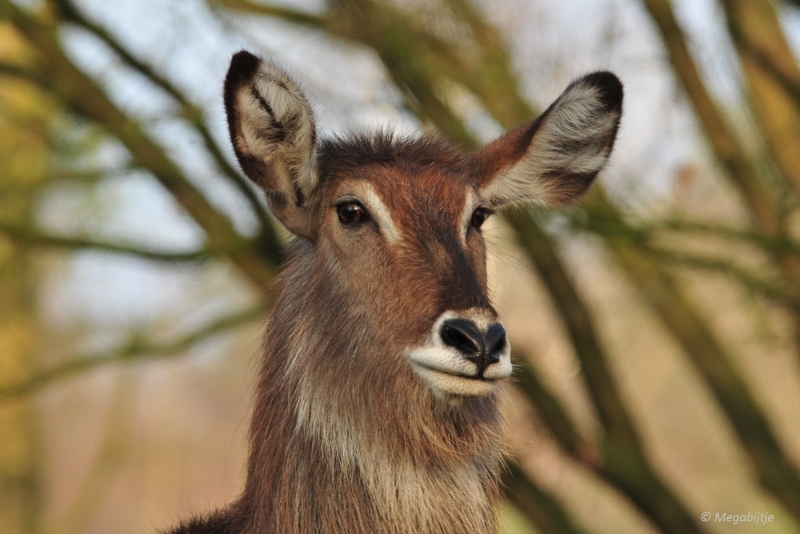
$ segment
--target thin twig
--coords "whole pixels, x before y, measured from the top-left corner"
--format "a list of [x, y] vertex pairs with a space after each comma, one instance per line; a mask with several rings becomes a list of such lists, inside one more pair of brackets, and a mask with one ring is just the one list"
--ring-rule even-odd
[[719, 224], [684, 220], [673, 220], [667, 219], [656, 223], [639, 226], [636, 229], [646, 234], [662, 231], [671, 231], [680, 232], [685, 234], [690, 233], [705, 234], [713, 236], [728, 238], [752, 244], [768, 252], [782, 254], [791, 254], [800, 255], [800, 242], [796, 242], [787, 236], [779, 236], [773, 237], [767, 236], [757, 231], [736, 228]]
[[288, 22], [319, 28], [327, 28], [328, 17], [319, 16], [306, 12], [295, 10], [290, 8], [255, 2], [247, 0], [209, 0], [209, 5], [220, 7], [229, 10], [266, 16], [280, 18]]
[[5, 236], [24, 246], [41, 246], [76, 251], [92, 250], [132, 256], [143, 259], [162, 262], [199, 262], [206, 261], [218, 252], [205, 249], [189, 252], [158, 252], [134, 246], [120, 244], [116, 242], [107, 242], [71, 237], [60, 236], [49, 234], [38, 229], [24, 227], [0, 221], [0, 234]]
[[17, 65], [9, 64], [4, 62], [0, 62], [0, 76], [8, 76], [25, 79], [26, 80], [31, 80], [32, 76], [30, 71]]
[[685, 252], [666, 249], [654, 246], [643, 246], [639, 244], [637, 248], [648, 254], [660, 259], [665, 263], [672, 263], [700, 269], [718, 272], [728, 275], [737, 281], [746, 288], [792, 310], [796, 313], [800, 312], [800, 302], [792, 296], [792, 292], [779, 281], [770, 280], [730, 261], [716, 258], [710, 258]]
[[191, 347], [215, 335], [256, 320], [264, 314], [264, 308], [260, 306], [217, 319], [191, 333], [169, 342], [163, 343], [145, 342], [135, 335], [114, 349], [94, 354], [72, 356], [63, 363], [51, 368], [37, 373], [26, 381], [8, 386], [0, 387], [0, 400], [11, 399], [33, 393], [55, 382], [98, 367], [113, 364], [165, 359], [185, 355]]

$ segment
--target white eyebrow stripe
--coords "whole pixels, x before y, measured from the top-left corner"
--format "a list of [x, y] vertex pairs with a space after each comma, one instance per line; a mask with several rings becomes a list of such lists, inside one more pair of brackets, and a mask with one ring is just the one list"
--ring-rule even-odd
[[363, 199], [370, 214], [376, 221], [380, 229], [384, 234], [387, 240], [391, 243], [399, 242], [402, 236], [394, 222], [388, 207], [383, 202], [371, 184], [363, 183]]
[[460, 237], [462, 244], [466, 245], [466, 237], [469, 230], [469, 226], [471, 222], [472, 215], [475, 209], [476, 199], [474, 192], [468, 189], [466, 194], [464, 211], [462, 212], [461, 221], [462, 222], [461, 227]]

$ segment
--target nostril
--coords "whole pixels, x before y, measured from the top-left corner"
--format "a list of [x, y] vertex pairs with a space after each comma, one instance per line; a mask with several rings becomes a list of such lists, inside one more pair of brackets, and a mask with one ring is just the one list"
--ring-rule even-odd
[[488, 353], [486, 357], [487, 365], [499, 362], [501, 354], [507, 346], [507, 337], [506, 332], [503, 326], [499, 324], [495, 324], [490, 326], [487, 332], [485, 345], [489, 348]]
[[482, 341], [482, 337], [476, 326], [470, 321], [459, 319], [452, 319], [445, 322], [442, 327], [440, 334], [442, 341], [447, 345], [455, 348], [469, 356], [476, 355], [482, 352], [483, 346]]
[[457, 349], [464, 358], [478, 365], [478, 376], [482, 376], [484, 370], [490, 365], [499, 362], [502, 354], [507, 347], [507, 336], [504, 327], [497, 323], [490, 325], [486, 332], [482, 332], [474, 322], [464, 319], [451, 319], [444, 322], [440, 331], [440, 336], [445, 345]]

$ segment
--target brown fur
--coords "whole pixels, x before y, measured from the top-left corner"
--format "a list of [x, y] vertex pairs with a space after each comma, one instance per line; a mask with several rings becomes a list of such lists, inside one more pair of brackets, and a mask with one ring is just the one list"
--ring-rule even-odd
[[[466, 251], [460, 247], [456, 236], [467, 178], [430, 159], [444, 145], [429, 140], [399, 141], [381, 137], [352, 141], [353, 160], [324, 164], [323, 190], [316, 202], [316, 243], [299, 239], [293, 244], [276, 288], [276, 297], [265, 338], [265, 351], [250, 434], [251, 449], [244, 495], [226, 511], [216, 514], [207, 526], [175, 532], [204, 532], [211, 524], [232, 526], [219, 532], [344, 533], [494, 532], [493, 506], [498, 496], [498, 474], [502, 457], [502, 432], [496, 397], [468, 399], [454, 407], [437, 399], [414, 373], [400, 348], [420, 343], [443, 310], [487, 305], [484, 242], [477, 232]], [[335, 223], [336, 213], [327, 207], [351, 183], [368, 179], [376, 185], [393, 212], [403, 214], [404, 241], [400, 247], [388, 247], [373, 228], [361, 228], [358, 243]], [[396, 162], [380, 160], [380, 148], [392, 146], [396, 152], [417, 153], [397, 168]], [[341, 140], [322, 149], [323, 159], [328, 150], [346, 148]]]
[[[560, 201], [580, 195], [595, 176], [569, 176], [570, 168], [599, 169], [612, 145], [619, 118], [621, 87], [614, 76], [604, 72], [578, 81], [564, 99], [572, 103], [512, 132], [475, 154], [464, 154], [444, 142], [426, 138], [398, 139], [386, 134], [316, 142], [309, 105], [295, 83], [280, 70], [243, 51], [234, 56], [226, 82], [225, 100], [234, 149], [245, 173], [267, 193], [274, 214], [299, 237], [293, 242], [275, 288], [250, 431], [250, 451], [245, 488], [240, 498], [225, 509], [184, 524], [172, 533], [403, 534], [494, 533], [494, 507], [499, 496], [499, 478], [503, 457], [502, 423], [498, 406], [498, 387], [485, 396], [442, 398], [414, 371], [406, 351], [425, 344], [442, 314], [476, 312], [496, 321], [487, 292], [485, 244], [480, 230], [470, 225], [470, 209], [499, 207], [507, 201], [530, 201], [537, 159], [532, 147], [542, 144], [546, 161], [564, 161], [567, 166], [559, 176], [545, 176], [545, 194]], [[337, 203], [377, 196], [376, 218], [354, 225], [339, 222]], [[576, 130], [564, 121], [579, 119], [584, 130], [562, 140], [556, 133]], [[542, 142], [536, 140], [541, 123], [548, 124]], [[480, 196], [487, 190], [499, 191], [493, 199]]]

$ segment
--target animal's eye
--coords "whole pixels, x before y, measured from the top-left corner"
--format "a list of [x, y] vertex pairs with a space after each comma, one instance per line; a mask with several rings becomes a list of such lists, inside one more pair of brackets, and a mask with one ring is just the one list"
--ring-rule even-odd
[[472, 215], [471, 224], [473, 228], [480, 229], [483, 224], [486, 220], [492, 213], [488, 209], [483, 207], [478, 207]]
[[340, 222], [347, 225], [365, 221], [369, 219], [367, 212], [359, 203], [350, 201], [351, 202], [345, 202], [337, 206], [337, 212]]

